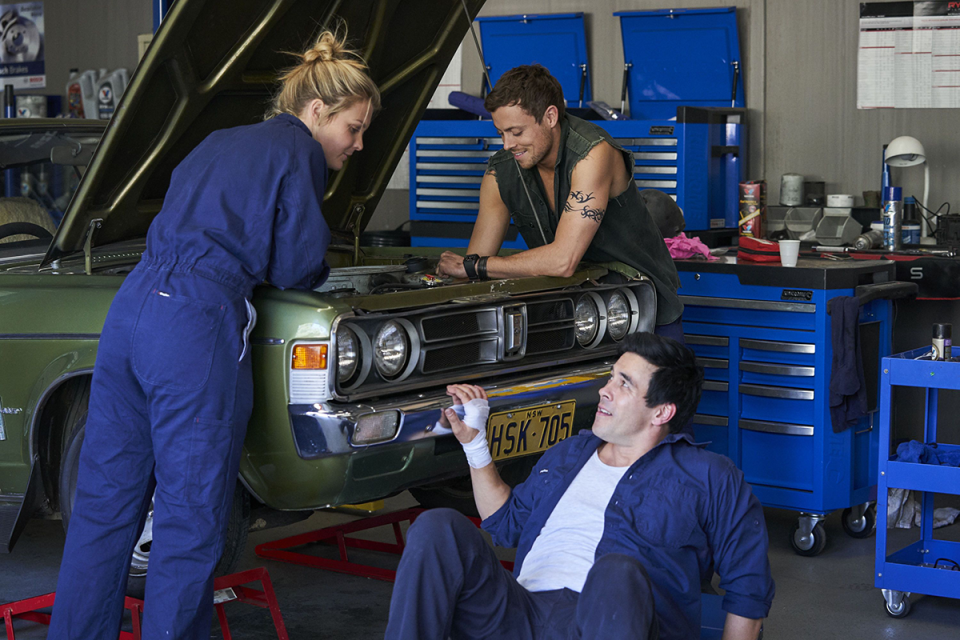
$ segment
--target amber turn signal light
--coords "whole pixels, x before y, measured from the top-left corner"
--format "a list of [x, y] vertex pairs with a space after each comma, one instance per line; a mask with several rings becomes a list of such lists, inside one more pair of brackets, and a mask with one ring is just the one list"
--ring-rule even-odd
[[327, 344], [299, 344], [294, 346], [292, 362], [292, 369], [297, 370], [321, 370], [327, 368], [328, 348]]

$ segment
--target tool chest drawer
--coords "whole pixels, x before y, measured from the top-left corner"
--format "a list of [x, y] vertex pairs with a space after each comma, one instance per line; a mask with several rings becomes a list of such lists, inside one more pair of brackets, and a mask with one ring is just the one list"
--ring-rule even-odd
[[738, 386], [740, 394], [740, 418], [765, 421], [776, 421], [785, 420], [788, 416], [791, 423], [811, 425], [815, 424], [815, 391], [811, 389], [742, 383]]
[[[739, 422], [741, 442], [741, 468], [748, 482], [754, 485], [762, 485], [809, 491], [813, 489], [814, 469], [811, 462], [814, 458], [814, 428], [810, 426], [770, 421], [752, 420], [741, 418]], [[778, 455], [770, 455], [775, 450]]]
[[739, 338], [740, 359], [744, 361], [773, 363], [815, 367], [816, 344], [812, 342], [796, 342], [784, 340], [764, 340], [748, 338]]
[[705, 380], [703, 386], [700, 402], [697, 409], [697, 413], [718, 416], [729, 416], [729, 383], [718, 381]]
[[729, 418], [724, 416], [707, 415], [698, 413], [694, 417], [692, 422], [697, 436], [697, 441], [708, 442], [707, 449], [721, 455], [729, 456]]

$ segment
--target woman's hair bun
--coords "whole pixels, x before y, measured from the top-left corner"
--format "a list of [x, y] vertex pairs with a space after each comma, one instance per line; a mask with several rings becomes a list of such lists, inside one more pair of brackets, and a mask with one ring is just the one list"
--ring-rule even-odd
[[346, 48], [345, 38], [340, 37], [329, 31], [324, 31], [318, 38], [315, 44], [304, 52], [303, 57], [303, 62], [310, 63], [316, 60], [327, 61], [335, 60], [343, 58]]

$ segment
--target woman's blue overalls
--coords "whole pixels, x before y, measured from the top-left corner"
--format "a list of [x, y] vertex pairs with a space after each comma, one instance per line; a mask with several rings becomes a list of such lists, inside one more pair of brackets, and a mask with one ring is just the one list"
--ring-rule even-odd
[[323, 150], [298, 117], [282, 115], [258, 124], [214, 132], [174, 170], [163, 207], [151, 225], [142, 261], [123, 283], [109, 311], [100, 340], [81, 455], [76, 501], [68, 529], [49, 638], [117, 639], [130, 558], [155, 490], [153, 530], [142, 631], [144, 639], [167, 638], [179, 640], [210, 637], [213, 571], [221, 554], [253, 395], [248, 333], [256, 317], [248, 302], [256, 285], [265, 280], [276, 287], [309, 289], [323, 283], [329, 271], [324, 258], [331, 234], [320, 210], [327, 178]]

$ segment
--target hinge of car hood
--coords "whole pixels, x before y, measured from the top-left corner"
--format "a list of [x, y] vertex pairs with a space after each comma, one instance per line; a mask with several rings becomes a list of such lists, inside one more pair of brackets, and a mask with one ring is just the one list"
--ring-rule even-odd
[[95, 232], [102, 226], [103, 218], [97, 218], [91, 220], [88, 226], [84, 246], [85, 269], [86, 275], [92, 275], [92, 245]]
[[362, 227], [360, 222], [365, 211], [365, 206], [359, 203], [353, 206], [353, 219], [349, 226], [354, 235], [354, 259], [353, 263], [356, 267], [360, 262], [360, 236], [362, 232]]

